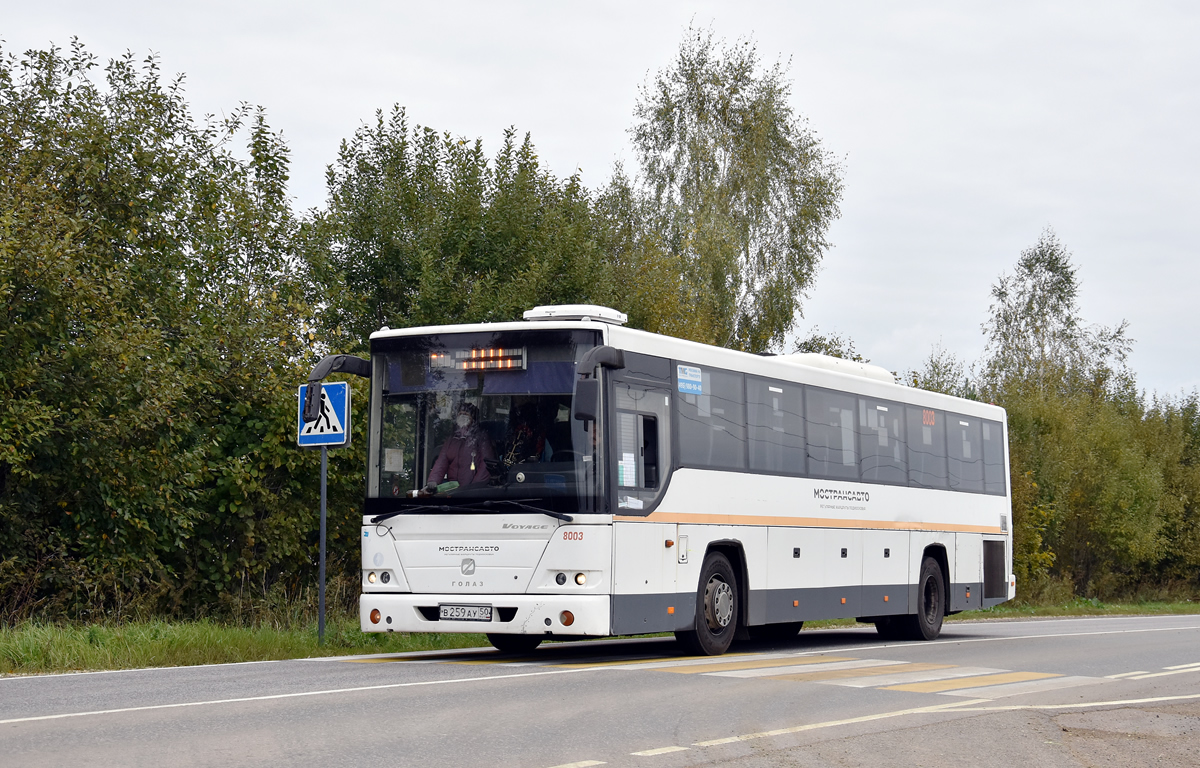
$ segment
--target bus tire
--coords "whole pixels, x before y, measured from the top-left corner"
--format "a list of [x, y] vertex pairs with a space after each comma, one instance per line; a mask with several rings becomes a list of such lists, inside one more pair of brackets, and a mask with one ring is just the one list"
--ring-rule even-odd
[[738, 586], [733, 567], [725, 556], [717, 551], [706, 556], [701, 572], [697, 594], [697, 609], [695, 613], [693, 629], [677, 631], [675, 637], [692, 653], [698, 655], [722, 655], [730, 646], [736, 633], [740, 608]]
[[941, 566], [934, 557], [925, 557], [922, 564], [917, 593], [917, 613], [907, 616], [907, 636], [913, 640], [935, 640], [940, 633], [945, 613], [945, 589]]
[[492, 645], [502, 653], [517, 654], [523, 654], [531, 652], [539, 646], [542, 641], [542, 637], [538, 635], [504, 634], [487, 633], [487, 638]]

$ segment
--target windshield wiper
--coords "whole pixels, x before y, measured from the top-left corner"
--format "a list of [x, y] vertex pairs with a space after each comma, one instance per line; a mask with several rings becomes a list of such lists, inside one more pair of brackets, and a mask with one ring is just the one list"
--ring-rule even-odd
[[370, 523], [377, 524], [397, 516], [413, 512], [430, 511], [436, 511], [445, 513], [459, 511], [492, 511], [493, 505], [506, 504], [515, 506], [521, 509], [547, 515], [566, 522], [573, 522], [573, 517], [567, 514], [534, 506], [524, 502], [533, 500], [503, 500], [486, 500], [477, 504], [449, 505], [418, 505], [381, 514], [370, 519]]
[[426, 511], [433, 510], [443, 512], [448, 512], [453, 511], [458, 508], [443, 504], [444, 505], [417, 505], [381, 514], [371, 518], [370, 523], [376, 524], [394, 517], [412, 512]]
[[572, 522], [573, 518], [571, 515], [524, 503], [533, 499], [521, 500], [499, 499], [501, 500], [485, 500], [479, 505], [489, 510], [493, 505], [503, 504], [507, 504], [515, 506], [521, 509], [546, 515], [567, 522]]

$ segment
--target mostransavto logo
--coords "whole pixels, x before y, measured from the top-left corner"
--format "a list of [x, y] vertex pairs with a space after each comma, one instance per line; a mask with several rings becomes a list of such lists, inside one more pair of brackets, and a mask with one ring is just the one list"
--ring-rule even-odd
[[449, 554], [484, 554], [498, 552], [500, 546], [492, 545], [444, 545], [438, 547], [438, 552]]
[[816, 488], [814, 491], [814, 498], [821, 500], [830, 501], [863, 502], [869, 502], [869, 492], [863, 491], [848, 491], [836, 489], [828, 489]]

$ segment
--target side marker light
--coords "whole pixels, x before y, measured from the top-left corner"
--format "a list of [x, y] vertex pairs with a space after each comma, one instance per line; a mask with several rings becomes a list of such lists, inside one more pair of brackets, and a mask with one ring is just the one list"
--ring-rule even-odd
[[562, 611], [560, 614], [560, 621], [563, 626], [571, 626], [574, 621], [574, 617], [572, 612], [568, 611]]
[[373, 609], [369, 616], [371, 623], [376, 624], [380, 622], [381, 618], [381, 614], [379, 609]]

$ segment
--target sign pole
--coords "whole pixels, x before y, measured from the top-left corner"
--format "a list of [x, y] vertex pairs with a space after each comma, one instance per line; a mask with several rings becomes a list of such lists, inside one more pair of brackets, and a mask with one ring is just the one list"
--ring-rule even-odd
[[308, 385], [301, 385], [298, 389], [297, 430], [297, 444], [301, 447], [321, 447], [320, 492], [318, 643], [323, 646], [325, 623], [326, 599], [327, 478], [328, 468], [328, 447], [347, 447], [350, 443], [351, 392], [348, 382], [332, 382], [321, 387], [320, 394], [319, 412], [314, 416], [310, 414], [311, 421], [304, 421], [308, 389]]
[[323, 645], [325, 621], [326, 544], [326, 506], [327, 484], [327, 447], [321, 446], [321, 453], [320, 508], [319, 576], [319, 605], [318, 628], [318, 645]]

